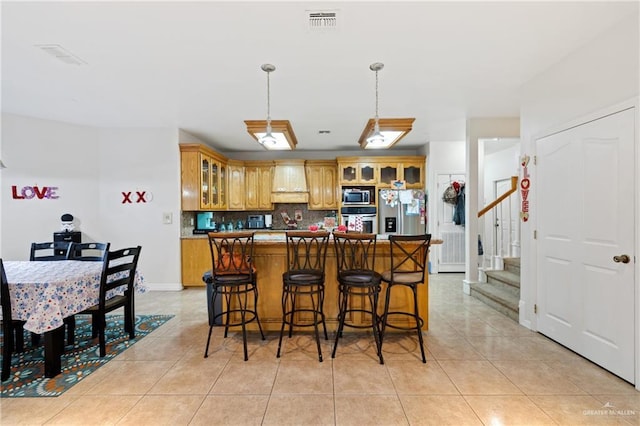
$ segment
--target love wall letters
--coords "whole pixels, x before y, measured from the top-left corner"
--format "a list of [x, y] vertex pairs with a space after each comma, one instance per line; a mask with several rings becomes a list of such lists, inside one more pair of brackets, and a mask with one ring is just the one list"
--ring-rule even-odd
[[15, 199], [34, 199], [34, 198], [42, 200], [43, 199], [58, 199], [59, 197], [57, 194], [58, 187], [49, 187], [45, 186], [41, 188], [38, 186], [24, 186], [18, 192], [18, 188], [15, 184], [12, 187], [12, 198]]

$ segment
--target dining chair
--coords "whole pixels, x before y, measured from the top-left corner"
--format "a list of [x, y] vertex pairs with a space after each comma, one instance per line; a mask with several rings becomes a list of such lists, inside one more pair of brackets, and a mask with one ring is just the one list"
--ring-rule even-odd
[[89, 261], [104, 261], [106, 257], [109, 247], [108, 243], [86, 242], [84, 243], [72, 243], [69, 258], [70, 260]]
[[[110, 245], [109, 243], [100, 243], [92, 242], [80, 243], [72, 242], [69, 252], [69, 260], [84, 261], [98, 261], [105, 262]], [[75, 320], [75, 316], [71, 316], [64, 319], [67, 329], [67, 344], [73, 345], [75, 341], [75, 331], [76, 325]]]
[[[225, 326], [224, 337], [228, 335], [229, 327], [241, 326], [243, 339], [244, 355], [244, 361], [248, 360], [246, 324], [254, 321], [257, 323], [262, 339], [266, 340], [259, 319], [257, 309], [258, 304], [257, 271], [253, 262], [254, 231], [240, 231], [238, 232], [212, 232], [208, 233], [212, 264], [212, 270], [208, 272], [202, 277], [207, 286], [211, 286], [209, 305], [213, 311], [212, 320], [210, 324], [204, 357], [207, 358], [212, 332], [214, 326]], [[217, 319], [223, 319], [222, 323]]]
[[[421, 350], [422, 362], [426, 363], [422, 330], [424, 322], [419, 313], [417, 290], [418, 286], [424, 284], [425, 274], [428, 270], [427, 257], [430, 245], [431, 234], [423, 234], [419, 235], [389, 235], [390, 253], [390, 268], [382, 273], [382, 280], [387, 284], [384, 310], [382, 316], [381, 345], [384, 341], [386, 327], [417, 332], [419, 345]], [[410, 289], [413, 299], [413, 312], [390, 310], [392, 288], [404, 287]], [[406, 325], [389, 321], [389, 316], [399, 318], [408, 318]]]
[[[121, 307], [124, 309], [124, 328], [130, 339], [135, 338], [135, 329], [134, 325], [135, 319], [134, 293], [135, 275], [142, 246], [121, 249], [113, 251], [108, 250], [111, 244], [107, 243], [107, 254], [103, 265], [99, 293], [99, 302], [78, 314], [92, 314], [92, 337], [99, 336], [100, 357], [104, 357], [106, 353], [105, 329], [106, 325], [106, 314]], [[112, 290], [120, 290], [122, 294], [111, 295]]]
[[43, 242], [39, 243], [35, 242], [31, 243], [30, 257], [30, 261], [47, 261], [68, 260], [70, 255], [71, 242], [67, 241], [56, 241], [52, 242]]
[[[30, 261], [57, 261], [68, 260], [71, 254], [71, 250], [72, 242], [68, 241], [54, 241], [52, 242], [34, 242], [31, 244], [30, 255]], [[67, 328], [67, 344], [73, 344], [75, 337], [75, 322], [73, 317], [68, 317], [63, 320]], [[31, 337], [32, 345], [35, 346], [39, 344], [40, 339], [40, 335], [35, 333], [31, 333]], [[18, 350], [22, 351], [22, 346], [18, 343]]]
[[286, 231], [287, 269], [283, 274], [282, 309], [283, 315], [276, 357], [280, 357], [283, 336], [286, 324], [289, 328], [288, 334], [291, 339], [294, 327], [314, 327], [319, 360], [323, 361], [320, 341], [319, 324], [323, 327], [325, 341], [328, 337], [323, 306], [325, 294], [325, 267], [328, 242], [331, 234], [325, 231]]
[[23, 350], [23, 326], [26, 321], [12, 320], [10, 291], [2, 259], [0, 259], [0, 299], [2, 311], [3, 350], [2, 353], [3, 358], [1, 376], [1, 381], [8, 380], [10, 373], [12, 352], [19, 352]]
[[[371, 328], [376, 347], [376, 351], [380, 364], [384, 364], [380, 336], [380, 330], [381, 318], [378, 314], [378, 301], [381, 288], [381, 275], [374, 270], [375, 264], [377, 234], [348, 232], [333, 232], [337, 266], [337, 271], [339, 311], [338, 318], [339, 323], [331, 358], [335, 358], [337, 347], [345, 326], [361, 329]], [[357, 316], [370, 319], [369, 325], [356, 324], [348, 319]]]

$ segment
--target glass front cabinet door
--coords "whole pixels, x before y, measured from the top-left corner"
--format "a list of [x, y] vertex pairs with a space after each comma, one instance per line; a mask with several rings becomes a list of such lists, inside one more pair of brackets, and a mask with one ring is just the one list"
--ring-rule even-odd
[[359, 183], [366, 184], [375, 184], [377, 180], [376, 171], [376, 167], [371, 164], [359, 164]]
[[219, 183], [219, 196], [217, 208], [227, 208], [227, 190], [226, 192], [227, 184], [227, 169], [225, 164], [221, 163], [220, 162]]
[[403, 179], [405, 180], [407, 188], [415, 188], [424, 189], [424, 175], [423, 171], [425, 167], [421, 164], [415, 163], [417, 164], [403, 164]]
[[380, 175], [380, 185], [385, 186], [390, 186], [392, 182], [400, 178], [399, 173], [399, 168], [397, 163], [384, 163], [379, 165]]
[[201, 155], [201, 176], [200, 180], [201, 208], [206, 208], [210, 207], [211, 203], [210, 191], [211, 177], [211, 162], [210, 158], [204, 155]]
[[342, 165], [340, 168], [340, 179], [341, 183], [349, 184], [356, 183], [357, 179], [357, 165]]
[[200, 163], [201, 167], [200, 172], [200, 209], [218, 209], [226, 207], [226, 165], [219, 161], [204, 154], [200, 154]]

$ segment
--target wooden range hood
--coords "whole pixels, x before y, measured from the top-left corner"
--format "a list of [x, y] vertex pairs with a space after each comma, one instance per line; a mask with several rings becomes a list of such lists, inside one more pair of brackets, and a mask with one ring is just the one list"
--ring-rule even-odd
[[271, 197], [271, 203], [308, 203], [309, 197], [309, 193], [306, 180], [305, 167], [305, 160], [276, 160], [273, 177]]

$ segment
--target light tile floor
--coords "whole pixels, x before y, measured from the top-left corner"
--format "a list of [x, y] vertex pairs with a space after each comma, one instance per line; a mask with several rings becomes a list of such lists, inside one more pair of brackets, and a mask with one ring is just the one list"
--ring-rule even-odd
[[561, 424], [562, 425], [640, 425], [640, 394], [629, 384], [541, 335], [532, 332], [461, 292], [462, 274], [440, 274], [430, 276], [430, 329], [425, 334], [428, 362], [421, 363], [416, 336], [401, 334], [389, 338], [384, 345], [385, 365], [378, 364], [371, 335], [349, 334], [341, 341], [335, 360], [330, 358], [331, 340], [323, 345], [324, 363], [318, 363], [314, 340], [305, 332], [286, 340], [282, 358], [276, 359], [277, 334], [269, 334], [265, 342], [250, 334], [250, 361], [243, 362], [241, 337], [235, 334], [223, 340], [222, 329], [215, 328], [210, 358], [202, 358], [208, 332], [204, 289], [190, 289], [180, 292], [153, 292], [137, 296], [137, 312], [153, 314], [173, 313], [174, 318], [58, 398], [0, 399], [0, 424], [117, 425], [511, 425]]

